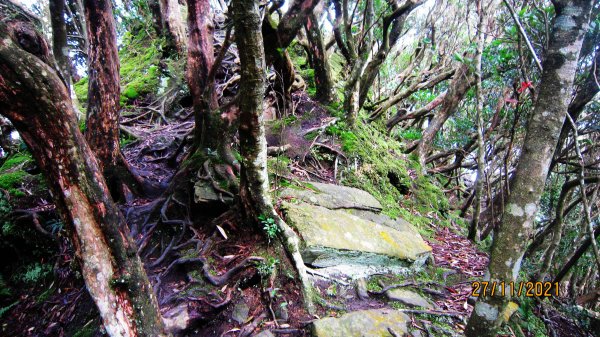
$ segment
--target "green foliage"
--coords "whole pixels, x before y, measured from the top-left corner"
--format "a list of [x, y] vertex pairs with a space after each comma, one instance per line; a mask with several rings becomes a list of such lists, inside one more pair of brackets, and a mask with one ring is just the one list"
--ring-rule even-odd
[[27, 163], [33, 161], [32, 157], [29, 153], [25, 152], [17, 152], [9, 157], [5, 161], [0, 168], [1, 173], [2, 172], [14, 168], [19, 165]]
[[409, 128], [405, 129], [401, 129], [395, 134], [402, 140], [409, 141], [421, 139], [422, 135], [422, 131], [420, 129], [414, 128]]
[[269, 244], [272, 239], [275, 239], [277, 235], [280, 230], [276, 223], [274, 219], [261, 214], [258, 218], [260, 222], [263, 226], [263, 230], [264, 230], [267, 236], [269, 242]]
[[542, 320], [534, 314], [534, 309], [535, 299], [530, 297], [520, 297], [520, 305], [518, 310], [518, 314], [520, 318], [519, 325], [525, 330], [529, 332], [529, 336], [539, 337], [543, 337], [548, 336], [546, 326]]
[[87, 104], [88, 92], [88, 77], [84, 77], [79, 80], [79, 81], [74, 83], [74, 89], [76, 97], [80, 104]]
[[23, 171], [16, 171], [12, 172], [4, 173], [0, 174], [0, 188], [8, 191], [11, 195], [19, 197], [26, 195], [21, 191], [19, 189], [22, 184], [29, 175], [29, 174]]
[[20, 281], [25, 283], [29, 285], [33, 285], [42, 281], [47, 277], [48, 277], [52, 270], [52, 266], [48, 264], [42, 264], [35, 262], [37, 263], [30, 264], [24, 267], [24, 271], [20, 273], [15, 274], [13, 277], [16, 281]]
[[119, 50], [121, 85], [122, 87], [120, 100], [122, 105], [129, 101], [147, 94], [156, 93], [159, 87], [162, 74], [159, 67], [161, 60], [164, 41], [161, 39], [148, 39], [144, 30], [140, 30], [136, 35], [126, 31], [123, 38], [123, 47]]
[[339, 122], [334, 125], [330, 126], [326, 129], [326, 133], [330, 135], [335, 135], [339, 137], [341, 141], [342, 145], [342, 151], [349, 153], [353, 153], [357, 151], [358, 145], [358, 138], [353, 131], [346, 130], [345, 122]]
[[[8, 235], [14, 231], [14, 224], [9, 217], [12, 211], [12, 207], [4, 193], [0, 193], [0, 221], [1, 229], [0, 233], [4, 236]], [[1, 281], [0, 285], [2, 285]]]
[[0, 168], [0, 189], [8, 191], [9, 195], [16, 197], [22, 197], [26, 195], [22, 190], [23, 184], [34, 182], [40, 185], [43, 181], [23, 170], [23, 167], [34, 161], [32, 157], [27, 151], [23, 151], [14, 154], [6, 160]]
[[349, 164], [341, 170], [342, 178], [340, 183], [362, 189], [370, 193], [381, 202], [385, 214], [393, 218], [401, 216], [418, 227], [425, 228], [432, 220], [421, 215], [427, 214], [441, 214], [440, 220], [445, 222], [443, 214], [448, 207], [448, 202], [444, 194], [431, 177], [417, 177], [420, 169], [417, 159], [403, 154], [402, 143], [388, 136], [383, 126], [376, 123], [366, 124], [358, 123], [355, 129], [349, 131], [343, 122], [331, 126], [327, 130], [327, 134], [339, 136], [344, 150], [349, 157]]
[[275, 273], [277, 265], [279, 264], [279, 260], [275, 258], [270, 256], [265, 261], [261, 261], [257, 263], [256, 267], [259, 275], [264, 279], [268, 279], [269, 277]]
[[1, 274], [0, 275], [0, 298], [5, 297], [11, 296], [12, 292], [10, 288], [6, 282]]

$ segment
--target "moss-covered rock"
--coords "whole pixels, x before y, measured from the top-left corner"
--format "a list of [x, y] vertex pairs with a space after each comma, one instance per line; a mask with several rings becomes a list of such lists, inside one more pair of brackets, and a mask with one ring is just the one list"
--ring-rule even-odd
[[309, 189], [299, 189], [287, 188], [282, 191], [280, 195], [283, 198], [294, 198], [310, 204], [317, 205], [331, 209], [339, 209], [343, 208], [369, 210], [380, 212], [382, 208], [381, 203], [370, 194], [362, 190], [356, 188], [338, 185], [312, 182]]
[[413, 262], [423, 263], [430, 254], [431, 249], [418, 234], [410, 232], [401, 232], [392, 228], [366, 220], [341, 210], [333, 210], [301, 202], [296, 204], [287, 203], [283, 204], [288, 222], [298, 230], [303, 241], [302, 252], [305, 262], [318, 266], [325, 267], [336, 264], [389, 265], [402, 265], [406, 266]]
[[408, 333], [407, 324], [409, 317], [399, 311], [383, 309], [370, 310], [356, 311], [345, 314], [338, 318], [330, 317], [321, 319], [312, 323], [312, 334], [316, 337], [374, 337], [393, 336], [390, 330], [394, 332], [398, 337]]

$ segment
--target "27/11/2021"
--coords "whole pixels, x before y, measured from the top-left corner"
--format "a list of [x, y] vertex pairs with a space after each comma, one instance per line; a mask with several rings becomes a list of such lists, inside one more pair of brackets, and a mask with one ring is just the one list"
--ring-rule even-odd
[[559, 296], [559, 282], [499, 282], [477, 281], [472, 283], [472, 288], [471, 296], [477, 297], [482, 296], [502, 296], [519, 297], [523, 295], [527, 297], [544, 297]]

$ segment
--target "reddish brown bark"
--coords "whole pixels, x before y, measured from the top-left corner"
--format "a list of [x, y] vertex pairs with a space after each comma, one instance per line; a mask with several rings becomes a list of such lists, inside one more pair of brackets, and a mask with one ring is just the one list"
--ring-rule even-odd
[[86, 129], [85, 134], [87, 142], [97, 158], [101, 169], [108, 180], [114, 181], [116, 186], [110, 190], [119, 189], [121, 183], [132, 185], [135, 189], [139, 188], [139, 178], [132, 174], [131, 169], [121, 153], [119, 142], [120, 79], [116, 34], [116, 28], [110, 0], [85, 0], [84, 4], [89, 43], [88, 58], [89, 67], [88, 71], [89, 79]]
[[52, 67], [54, 61], [49, 54], [48, 45], [31, 23], [2, 7], [0, 14], [0, 34], [7, 37], [0, 40], [0, 112], [12, 122], [29, 148], [45, 176], [56, 205], [72, 236], [86, 286], [97, 306], [105, 328], [110, 336], [164, 336], [163, 325], [156, 300], [134, 244], [129, 237], [125, 221], [110, 196], [96, 159], [80, 131], [66, 87]]
[[188, 28], [189, 32], [186, 79], [192, 95], [196, 127], [196, 139], [201, 144], [211, 145], [207, 143], [209, 142], [214, 144], [217, 140], [205, 133], [215, 130], [215, 126], [212, 123], [216, 116], [212, 116], [218, 108], [216, 92], [214, 89], [214, 81], [209, 79], [209, 73], [214, 64], [213, 35], [210, 1], [206, 0], [187, 0], [188, 10]]

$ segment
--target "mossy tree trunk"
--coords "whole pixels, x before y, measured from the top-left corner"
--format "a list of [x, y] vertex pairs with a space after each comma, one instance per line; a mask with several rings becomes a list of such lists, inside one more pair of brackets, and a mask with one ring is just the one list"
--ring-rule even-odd
[[[584, 34], [587, 30], [592, 1], [588, 0], [568, 1], [553, 1], [556, 12], [548, 50], [543, 65], [543, 71], [537, 100], [527, 130], [527, 134], [515, 173], [514, 182], [497, 235], [494, 239], [488, 271], [488, 281], [498, 283], [516, 281], [521, 267], [522, 258], [533, 232], [533, 225], [550, 164], [568, 108], [579, 54]], [[500, 326], [508, 320], [515, 309], [515, 305], [509, 305], [510, 295], [506, 291], [506, 296], [502, 296], [498, 288], [494, 296], [480, 297], [475, 306], [465, 332], [468, 337], [477, 337], [495, 336]]]
[[236, 41], [238, 48], [241, 66], [240, 93], [242, 93], [239, 99], [240, 116], [239, 135], [242, 160], [240, 190], [240, 199], [245, 219], [249, 223], [256, 224], [258, 216], [263, 215], [274, 219], [280, 230], [280, 237], [288, 254], [293, 262], [299, 275], [305, 304], [310, 312], [312, 308], [312, 297], [311, 288], [302, 259], [299, 252], [299, 239], [295, 232], [278, 216], [273, 207], [269, 192], [269, 185], [267, 169], [267, 148], [263, 116], [263, 102], [266, 85], [266, 69], [263, 39], [261, 31], [261, 20], [258, 0], [234, 0], [232, 3]]
[[120, 149], [119, 136], [120, 83], [118, 50], [117, 49], [116, 28], [110, 0], [85, 0], [84, 4], [89, 43], [88, 56], [88, 72], [89, 78], [86, 129], [85, 134], [87, 142], [97, 158], [101, 169], [108, 181], [112, 182], [115, 186], [110, 186], [113, 193], [122, 189], [122, 184], [126, 184], [139, 190], [141, 182], [137, 176], [133, 174]]
[[107, 333], [111, 336], [165, 336], [162, 320], [155, 296], [137, 252], [137, 248], [130, 238], [124, 219], [110, 196], [99, 166], [93, 153], [79, 130], [67, 89], [53, 67], [54, 61], [49, 53], [48, 44], [30, 21], [3, 8], [0, 14], [0, 35], [5, 36], [0, 43], [0, 112], [9, 118], [29, 148], [45, 176], [51, 193], [63, 220], [70, 231], [86, 286], [98, 309]]

